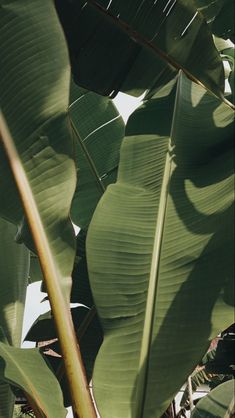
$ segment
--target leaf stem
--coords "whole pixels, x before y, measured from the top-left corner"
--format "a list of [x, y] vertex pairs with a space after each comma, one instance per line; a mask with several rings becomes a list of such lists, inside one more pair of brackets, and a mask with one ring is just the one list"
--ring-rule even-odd
[[2, 112], [0, 112], [0, 129], [1, 139], [5, 149], [9, 162], [22, 202], [38, 254], [48, 293], [61, 347], [69, 386], [73, 403], [73, 409], [75, 417], [86, 418], [95, 418], [96, 415], [86, 378], [81, 356], [80, 350], [78, 346], [68, 302], [66, 301], [59, 282], [59, 274], [44, 228], [28, 179], [13, 140]]
[[159, 270], [160, 265], [162, 244], [167, 206], [169, 185], [171, 175], [172, 161], [170, 154], [170, 145], [174, 127], [175, 114], [176, 110], [176, 105], [178, 97], [180, 78], [180, 74], [179, 76], [177, 90], [176, 94], [172, 125], [172, 129], [169, 141], [168, 151], [167, 151], [164, 171], [160, 197], [160, 201], [157, 216], [155, 232], [151, 265], [145, 315], [139, 362], [139, 372], [137, 380], [136, 397], [136, 402], [134, 418], [142, 418], [144, 414], [147, 386], [149, 362], [150, 352], [151, 348], [155, 309], [157, 294]]

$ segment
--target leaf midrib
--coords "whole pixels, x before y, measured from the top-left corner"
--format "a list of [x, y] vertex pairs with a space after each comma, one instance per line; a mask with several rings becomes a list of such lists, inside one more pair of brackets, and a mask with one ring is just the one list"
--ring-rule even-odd
[[[95, 8], [99, 10], [108, 19], [112, 22], [112, 24], [116, 26], [124, 32], [131, 38], [135, 40], [138, 44], [153, 51], [162, 59], [170, 65], [171, 65], [178, 70], [182, 70], [188, 77], [189, 79], [202, 86], [208, 90], [208, 88], [196, 77], [188, 70], [178, 63], [170, 56], [155, 44], [147, 39], [142, 35], [131, 27], [128, 23], [123, 21], [118, 17], [115, 16], [111, 13], [104, 7], [98, 3], [94, 0], [87, 0], [87, 3], [91, 4]], [[217, 91], [218, 97], [223, 101], [230, 107], [234, 108], [234, 105], [229, 102], [224, 96], [220, 88], [218, 88]], [[213, 91], [210, 92], [214, 95], [216, 94]]]
[[171, 144], [171, 139], [173, 136], [175, 116], [180, 88], [181, 77], [179, 76], [175, 100], [168, 147], [165, 164], [158, 210], [155, 231], [151, 264], [147, 297], [144, 324], [141, 345], [139, 364], [137, 372], [136, 407], [134, 417], [137, 418], [144, 418], [145, 399], [146, 399], [149, 364], [150, 351], [154, 324], [155, 308], [157, 296], [159, 275], [159, 269], [161, 258], [162, 241], [164, 232], [165, 221], [167, 206], [170, 179], [172, 167]]

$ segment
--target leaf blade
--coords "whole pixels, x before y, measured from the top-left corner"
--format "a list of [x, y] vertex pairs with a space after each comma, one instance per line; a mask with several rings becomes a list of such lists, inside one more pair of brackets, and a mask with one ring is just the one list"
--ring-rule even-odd
[[[23, 319], [24, 305], [26, 293], [26, 289], [28, 280], [29, 262], [29, 251], [22, 245], [17, 245], [14, 241], [16, 230], [15, 226], [0, 218], [0, 233], [1, 239], [0, 262], [0, 328], [4, 329], [4, 334], [9, 343], [15, 346], [19, 346], [21, 342], [21, 336]], [[9, 386], [5, 384], [1, 380], [0, 387], [0, 417], [11, 418], [14, 401], [14, 398]]]
[[81, 1], [69, 6], [64, 1], [57, 1], [57, 7], [68, 41], [74, 76], [78, 84], [104, 95], [115, 93], [120, 90], [131, 94], [139, 95], [147, 89], [158, 88], [175, 76], [172, 66], [177, 70], [182, 69], [192, 79], [202, 84], [219, 96], [223, 95], [223, 71], [219, 56], [214, 46], [209, 28], [191, 1], [168, 1], [151, 3], [147, 1], [134, 1], [131, 6], [120, 1], [108, 2], [91, 0], [87, 2]]
[[[0, 342], [0, 355], [6, 364], [1, 364], [1, 374], [6, 382], [17, 386], [24, 390], [29, 395], [32, 397], [43, 416], [47, 416], [64, 418], [66, 415], [66, 411], [63, 405], [63, 399], [59, 384], [55, 377], [40, 354], [38, 349], [19, 349], [8, 346]], [[53, 389], [53, 398], [51, 395], [45, 388], [45, 376], [48, 384], [52, 385]]]
[[[146, 359], [148, 384], [143, 407], [143, 417], [160, 417], [169, 404], [174, 394], [180, 387], [206, 351], [209, 339], [232, 322], [233, 301], [223, 297], [223, 289], [232, 285], [231, 260], [233, 256], [230, 222], [232, 218], [232, 173], [231, 148], [233, 111], [206, 93], [204, 89], [181, 77], [173, 127], [171, 123], [175, 96], [147, 103], [130, 118], [121, 152], [118, 180], [115, 185], [110, 186], [98, 205], [89, 228], [87, 244], [89, 273], [95, 301], [104, 330], [104, 342], [97, 357], [93, 380], [95, 397], [101, 412], [105, 418], [110, 413], [115, 417], [136, 417], [135, 412], [137, 397], [135, 389], [138, 383], [139, 359], [144, 320], [155, 229], [169, 138], [172, 131], [173, 151], [172, 171], [166, 213], [154, 315], [154, 324], [149, 355]], [[112, 385], [109, 379], [108, 368], [112, 363]], [[208, 262], [213, 253], [213, 263]]]

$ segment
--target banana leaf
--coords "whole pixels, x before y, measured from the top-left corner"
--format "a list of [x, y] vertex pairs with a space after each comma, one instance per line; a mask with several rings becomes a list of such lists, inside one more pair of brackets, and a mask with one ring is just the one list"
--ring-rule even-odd
[[29, 284], [31, 284], [35, 282], [42, 281], [43, 279], [43, 275], [41, 269], [39, 260], [35, 253], [31, 253], [30, 256], [30, 263], [29, 280], [28, 279]]
[[234, 29], [234, 18], [233, 20], [234, 12], [234, 0], [210, 0], [212, 1], [204, 0], [195, 0], [195, 5], [203, 15], [207, 21], [210, 27], [213, 34], [224, 39], [230, 39], [233, 43], [235, 42]]
[[[14, 238], [16, 231], [16, 227], [3, 219], [0, 219], [0, 235], [1, 239], [0, 260], [0, 327], [4, 332], [5, 337], [9, 343], [14, 346], [19, 347], [21, 343], [21, 337], [23, 320], [24, 306], [26, 294], [26, 289], [28, 280], [29, 264], [29, 251], [22, 245], [18, 245], [14, 242]], [[9, 385], [3, 382], [0, 377], [0, 418], [11, 418], [14, 402], [14, 398]]]
[[[39, 342], [49, 341], [58, 337], [53, 317], [51, 311], [49, 311], [40, 315], [34, 322], [27, 333], [24, 340], [26, 341]], [[74, 325], [77, 329], [84, 319], [87, 313], [88, 308], [80, 306], [82, 307], [72, 308], [71, 313]]]
[[235, 388], [234, 380], [229, 381], [222, 384], [217, 387], [206, 396], [201, 399], [197, 404], [195, 408], [192, 413], [192, 418], [212, 418], [216, 417], [218, 418], [231, 417], [234, 412], [234, 396]]
[[130, 2], [101, 0], [77, 1], [56, 0], [56, 7], [65, 32], [69, 48], [73, 74], [76, 82], [83, 87], [103, 95], [115, 94], [120, 90], [130, 94], [139, 95], [147, 90], [160, 88], [173, 78], [177, 69], [181, 68], [191, 78], [204, 85], [213, 92], [220, 96], [223, 91], [223, 71], [218, 53], [215, 49], [210, 30], [202, 16], [197, 10], [193, 1], [185, 0], [173, 1], [164, 0], [162, 1], [134, 0]]
[[[21, 168], [25, 173], [31, 194], [35, 202], [44, 230], [47, 242], [61, 279], [61, 284], [66, 288], [65, 295], [69, 294], [71, 283], [68, 278], [71, 274], [75, 252], [75, 245], [73, 229], [69, 217], [69, 210], [75, 186], [76, 177], [71, 134], [68, 125], [67, 111], [69, 96], [70, 73], [67, 49], [52, 0], [43, 4], [39, 1], [22, 0], [17, 2], [3, 1], [1, 8], [0, 26], [1, 48], [1, 63], [0, 72], [1, 84], [0, 88], [1, 108], [14, 141], [14, 145], [20, 162]], [[0, 191], [1, 197], [0, 216], [19, 225], [23, 217], [22, 206], [4, 149], [1, 142], [0, 147], [0, 172], [1, 180]], [[26, 232], [28, 236], [27, 223], [23, 222]]]
[[[95, 315], [92, 321], [82, 334], [83, 335], [79, 335], [81, 328], [79, 327], [76, 329], [79, 341], [80, 348], [84, 366], [88, 382], [91, 380], [95, 361], [97, 354], [103, 339], [103, 335], [102, 331], [97, 315]], [[44, 351], [44, 347], [41, 348], [45, 355], [47, 362], [48, 363], [56, 375], [60, 383], [61, 388], [63, 393], [64, 403], [66, 407], [71, 406], [71, 397], [69, 391], [67, 380], [64, 372], [64, 368], [62, 358], [58, 356], [61, 352], [60, 347], [58, 341], [54, 341], [53, 343], [47, 344]], [[53, 350], [57, 355], [51, 354], [50, 350]]]
[[[58, 382], [53, 373], [40, 353], [38, 349], [22, 349], [12, 347], [0, 342], [0, 378], [6, 382], [23, 390], [33, 402], [34, 409], [38, 417], [47, 418], [65, 418], [67, 410], [64, 407], [62, 393]], [[48, 388], [53, 388], [53, 397], [51, 392]]]
[[94, 395], [102, 418], [157, 418], [166, 410], [173, 397], [199, 362], [208, 347], [210, 340], [233, 321], [233, 296], [230, 292], [233, 280], [233, 152], [233, 111], [199, 86], [180, 75], [177, 92], [163, 98], [150, 100], [132, 115], [127, 125], [126, 136], [122, 145], [117, 183], [109, 186], [100, 201], [94, 214], [88, 231], [87, 244], [88, 271], [95, 302], [104, 332], [104, 340], [96, 360], [93, 378]]
[[[66, 371], [76, 414], [89, 414], [94, 415], [92, 402], [82, 365], [69, 307], [70, 294], [72, 283], [71, 276], [75, 255], [75, 235], [69, 215], [72, 198], [76, 184], [76, 171], [74, 161], [73, 144], [68, 114], [70, 75], [70, 67], [66, 42], [52, 0], [47, 2], [23, 0], [17, 1], [6, 0], [1, 3], [0, 27], [1, 47], [1, 64], [0, 71], [1, 83], [0, 92], [1, 102], [0, 125], [1, 132], [0, 157], [1, 195], [0, 216], [16, 223], [22, 222], [26, 229], [29, 225], [40, 261], [63, 353]], [[22, 221], [23, 214], [22, 205], [28, 222]]]
[[117, 171], [119, 160], [119, 154], [121, 142], [124, 136], [124, 123], [114, 104], [110, 99], [102, 97], [94, 93], [82, 90], [71, 81], [69, 113], [74, 134], [75, 140], [75, 149], [78, 174], [78, 180], [76, 189], [71, 208], [71, 214], [73, 222], [81, 228], [87, 228], [95, 208], [107, 185], [116, 181]]

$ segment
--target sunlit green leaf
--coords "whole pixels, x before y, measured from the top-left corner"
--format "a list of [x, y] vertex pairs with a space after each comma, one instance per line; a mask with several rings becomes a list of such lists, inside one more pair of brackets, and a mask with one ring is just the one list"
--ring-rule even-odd
[[[56, 267], [60, 273], [62, 283], [69, 292], [68, 279], [72, 270], [74, 255], [74, 241], [72, 225], [69, 220], [69, 209], [75, 186], [76, 177], [71, 136], [68, 125], [67, 111], [69, 95], [70, 72], [66, 45], [57, 18], [52, 1], [47, 2], [22, 0], [17, 2], [7, 1], [2, 5], [1, 12], [0, 32], [1, 42], [1, 64], [0, 71], [1, 85], [0, 89], [1, 101], [1, 107], [14, 141], [17, 152], [42, 221], [50, 249], [53, 255]], [[13, 222], [19, 223], [23, 215], [22, 208], [2, 145], [0, 145], [0, 170], [1, 180], [0, 190], [1, 196], [0, 215]], [[49, 30], [42, 32], [42, 22]]]
[[137, 110], [129, 120], [122, 148], [117, 183], [108, 187], [95, 212], [88, 233], [87, 245], [88, 255], [88, 266], [93, 294], [104, 331], [104, 342], [97, 357], [93, 379], [95, 396], [102, 418], [110, 417], [121, 418], [160, 417], [169, 404], [172, 398], [198, 363], [207, 349], [210, 339], [233, 322], [233, 296], [231, 292], [233, 280], [233, 239], [232, 235], [233, 203], [233, 111], [227, 106], [211, 96], [202, 88], [181, 76], [176, 97], [172, 94], [167, 97], [150, 101]]

